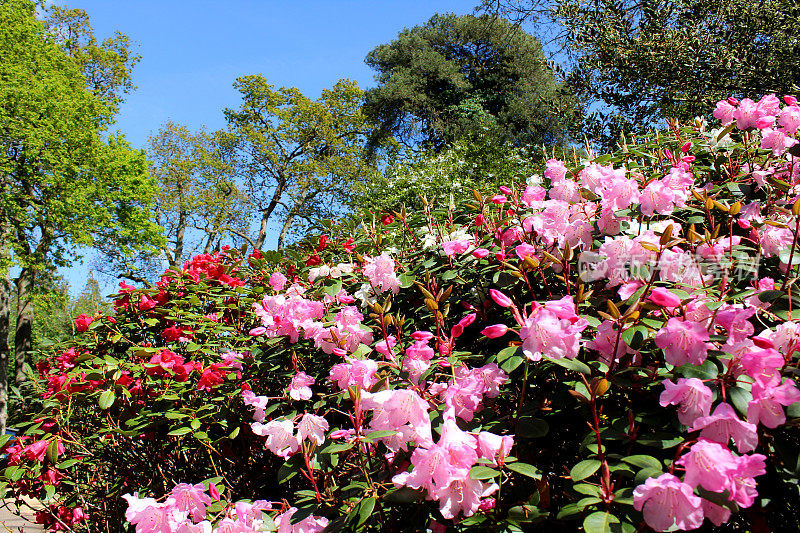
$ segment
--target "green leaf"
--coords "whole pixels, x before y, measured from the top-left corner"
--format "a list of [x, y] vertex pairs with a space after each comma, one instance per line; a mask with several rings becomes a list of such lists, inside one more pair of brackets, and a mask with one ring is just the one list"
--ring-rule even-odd
[[548, 357], [547, 359], [556, 364], [569, 370], [575, 371], [587, 375], [591, 375], [591, 369], [585, 364], [575, 359], [569, 359], [565, 358], [557, 359], [552, 359]]
[[101, 410], [106, 410], [110, 408], [114, 404], [115, 398], [115, 394], [113, 390], [106, 390], [100, 394], [98, 402], [99, 406]]
[[50, 463], [53, 465], [57, 464], [58, 460], [58, 440], [54, 439], [48, 444], [46, 451], [46, 455]]
[[498, 363], [502, 363], [515, 354], [521, 349], [517, 346], [509, 346], [499, 351], [496, 359]]
[[182, 427], [168, 432], [168, 436], [180, 436], [185, 435], [191, 432], [191, 428], [187, 427]]
[[719, 372], [715, 363], [710, 359], [705, 361], [702, 365], [685, 364], [677, 369], [679, 373], [688, 378], [697, 378], [703, 380], [709, 380], [717, 378]]
[[403, 272], [398, 276], [400, 283], [401, 288], [408, 288], [412, 286], [415, 279], [415, 277], [407, 272]]
[[752, 393], [744, 388], [736, 386], [726, 389], [726, 392], [731, 402], [740, 414], [746, 417], [749, 403], [752, 399]]
[[704, 489], [701, 485], [696, 488], [699, 495], [703, 498], [722, 507], [727, 508], [734, 513], [738, 513], [739, 509], [738, 505], [730, 499], [730, 494], [727, 490], [723, 490], [723, 492], [714, 492]]
[[770, 302], [785, 294], [785, 291], [775, 290], [767, 290], [759, 293], [758, 298], [760, 301], [765, 303]]
[[520, 462], [515, 462], [513, 463], [509, 463], [505, 465], [508, 469], [515, 472], [523, 475], [529, 477], [536, 479], [541, 479], [541, 472], [534, 466], [526, 463]]
[[600, 497], [601, 493], [600, 487], [593, 485], [583, 483], [572, 486], [576, 492], [589, 496]]
[[575, 465], [570, 471], [570, 477], [575, 481], [580, 481], [594, 474], [601, 466], [601, 462], [598, 460], [591, 459], [582, 461]]
[[622, 457], [622, 461], [640, 468], [648, 468], [657, 469], [661, 470], [662, 466], [659, 460], [654, 457], [647, 455], [631, 455], [633, 456]]
[[356, 527], [359, 527], [367, 521], [371, 515], [374, 509], [376, 502], [376, 498], [368, 498], [361, 501], [359, 505], [358, 516], [358, 521]]
[[297, 510], [291, 517], [290, 524], [296, 524], [300, 522], [313, 514], [316, 510], [317, 506], [315, 505], [300, 506]]
[[634, 483], [637, 485], [643, 484], [648, 478], [653, 477], [659, 477], [663, 472], [661, 468], [644, 468], [637, 473], [634, 479]]
[[526, 438], [540, 438], [546, 436], [549, 431], [549, 426], [545, 420], [528, 416], [524, 416], [520, 418], [517, 428], [517, 435]]
[[323, 292], [331, 296], [335, 296], [342, 288], [343, 284], [341, 279], [326, 279], [324, 283], [324, 287]]
[[778, 256], [781, 262], [785, 264], [788, 264], [791, 256], [791, 264], [794, 265], [800, 264], [800, 250], [796, 249], [792, 252], [791, 248], [781, 250], [778, 254]]
[[571, 503], [562, 507], [559, 512], [557, 516], [557, 520], [573, 519], [582, 512], [582, 509], [578, 507], [576, 503]]
[[584, 520], [583, 525], [585, 533], [611, 533], [612, 529], [611, 528], [612, 524], [620, 524], [619, 520], [613, 515], [608, 512], [599, 511], [587, 516]]
[[521, 365], [525, 361], [522, 357], [515, 355], [510, 357], [500, 365], [505, 372], [509, 374]]
[[488, 479], [496, 477], [500, 475], [500, 471], [484, 466], [478, 466], [471, 467], [469, 474], [470, 478], [474, 480], [479, 480]]
[[376, 431], [372, 431], [362, 440], [370, 442], [378, 439], [395, 435], [398, 432], [395, 430], [378, 430]]

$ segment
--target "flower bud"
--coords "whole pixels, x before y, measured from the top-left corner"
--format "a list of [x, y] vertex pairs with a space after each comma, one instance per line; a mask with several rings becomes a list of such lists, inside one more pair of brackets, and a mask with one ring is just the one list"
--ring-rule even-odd
[[507, 326], [503, 324], [494, 324], [496, 325], [489, 326], [485, 328], [480, 332], [488, 338], [498, 338], [506, 334], [508, 330]]

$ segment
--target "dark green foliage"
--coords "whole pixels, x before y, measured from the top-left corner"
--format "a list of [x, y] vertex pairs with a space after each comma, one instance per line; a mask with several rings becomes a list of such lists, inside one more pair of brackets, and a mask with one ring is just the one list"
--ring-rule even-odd
[[592, 0], [484, 0], [481, 8], [491, 13], [500, 13], [519, 21], [524, 20], [536, 28], [535, 34], [550, 37], [552, 50], [570, 65], [569, 85], [597, 111], [586, 131], [609, 147], [618, 140], [620, 131], [642, 130], [654, 126], [664, 126], [663, 118], [674, 117], [686, 122], [709, 111], [718, 100], [731, 96], [756, 98], [767, 93], [795, 94], [800, 83], [800, 6], [795, 0], [771, 0], [754, 2], [749, 0]]
[[435, 15], [424, 25], [405, 30], [391, 43], [378, 46], [368, 54], [365, 62], [377, 72], [378, 87], [366, 92], [365, 114], [381, 126], [380, 134], [391, 135], [409, 145], [420, 143], [423, 147], [438, 149], [460, 137], [484, 132], [519, 143], [557, 143], [563, 139], [575, 108], [573, 99], [564, 94], [545, 58], [538, 40], [503, 19], [486, 15], [478, 16]]

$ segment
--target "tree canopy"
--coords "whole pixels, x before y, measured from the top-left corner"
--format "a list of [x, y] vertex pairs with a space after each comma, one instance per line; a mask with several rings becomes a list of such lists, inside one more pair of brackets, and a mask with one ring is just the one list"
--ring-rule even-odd
[[[147, 208], [154, 191], [152, 179], [148, 176], [144, 152], [132, 149], [121, 135], [108, 135], [106, 130], [128, 85], [124, 71], [132, 67], [131, 54], [123, 56], [114, 52], [116, 45], [124, 47], [124, 38], [108, 48], [87, 37], [92, 32], [79, 12], [58, 11], [72, 24], [73, 32], [82, 27], [88, 48], [83, 50], [80, 39], [66, 39], [54, 29], [61, 26], [59, 20], [52, 19], [46, 24], [36, 16], [37, 3], [27, 0], [6, 0], [0, 3], [0, 107], [0, 253], [5, 261], [3, 274], [6, 281], [11, 265], [19, 266], [21, 271], [16, 281], [19, 305], [16, 336], [17, 380], [23, 380], [22, 362], [31, 345], [31, 292], [37, 271], [69, 264], [75, 258], [78, 247], [91, 246], [100, 240], [113, 242], [122, 253], [128, 253], [159, 240], [159, 230], [150, 220]], [[0, 322], [8, 322], [7, 313], [0, 308]]]
[[243, 99], [240, 109], [226, 109], [225, 114], [229, 124], [228, 144], [237, 154], [241, 174], [245, 182], [245, 191], [251, 199], [257, 218], [258, 231], [252, 243], [255, 248], [261, 248], [266, 240], [268, 225], [274, 216], [280, 218], [282, 225], [278, 240], [278, 249], [282, 248], [294, 224], [313, 223], [315, 218], [332, 218], [342, 209], [355, 182], [368, 179], [377, 170], [365, 153], [365, 142], [370, 129], [361, 109], [363, 93], [353, 81], [341, 80], [331, 89], [324, 90], [320, 98], [312, 100], [293, 87], [276, 88], [259, 75], [238, 78], [235, 84]]
[[770, 93], [789, 94], [797, 92], [800, 81], [800, 6], [795, 0], [773, 0], [754, 2], [750, 0], [570, 0], [484, 0], [482, 6], [485, 11], [531, 22], [536, 34], [551, 39], [551, 48], [570, 64], [570, 86], [596, 104], [595, 133], [613, 137], [622, 129], [652, 126], [668, 116], [688, 120], [708, 110], [717, 101], [731, 96], [748, 97]]
[[378, 86], [366, 92], [365, 114], [380, 126], [379, 132], [384, 136], [392, 135], [406, 144], [438, 149], [460, 137], [488, 130], [493, 135], [519, 143], [556, 143], [564, 138], [575, 111], [575, 100], [564, 91], [545, 58], [538, 40], [502, 18], [487, 15], [477, 16], [436, 15], [425, 24], [402, 31], [394, 41], [378, 46], [367, 55], [366, 63], [376, 71]]

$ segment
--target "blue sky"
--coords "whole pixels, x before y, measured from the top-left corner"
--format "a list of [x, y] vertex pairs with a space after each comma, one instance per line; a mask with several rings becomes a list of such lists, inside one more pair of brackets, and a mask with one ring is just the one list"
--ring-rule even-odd
[[[134, 72], [135, 90], [122, 106], [116, 127], [137, 147], [144, 148], [148, 137], [168, 119], [197, 129], [204, 125], [212, 130], [224, 127], [223, 108], [239, 106], [239, 97], [231, 85], [237, 76], [260, 73], [277, 86], [294, 86], [313, 99], [341, 78], [355, 79], [363, 89], [373, 85], [373, 73], [364, 63], [365, 55], [377, 45], [391, 41], [402, 29], [424, 23], [435, 13], [470, 14], [478, 0], [318, 0], [314, 1], [240, 0], [215, 1], [205, 0], [70, 0], [56, 3], [85, 10], [99, 39], [120, 31], [134, 40], [136, 51], [143, 57]], [[87, 250], [85, 263], [63, 271], [74, 293], [81, 292], [88, 275], [92, 252]], [[115, 289], [116, 282], [99, 278], [102, 288], [107, 294]]]
[[196, 128], [205, 125], [212, 129], [224, 127], [222, 108], [238, 106], [238, 96], [231, 86], [237, 76], [260, 73], [277, 86], [294, 86], [310, 97], [318, 97], [322, 89], [330, 87], [340, 78], [355, 79], [363, 88], [373, 84], [373, 73], [364, 63], [365, 55], [377, 45], [392, 40], [402, 29], [424, 23], [435, 13], [452, 12], [460, 14], [471, 13], [478, 0], [443, 0], [439, 1], [397, 0], [260, 1], [250, 0], [207, 1], [142, 0], [68, 0], [65, 5], [87, 11], [97, 36], [107, 36], [118, 30], [132, 38], [142, 59], [133, 74], [137, 87], [121, 110], [117, 125], [135, 146], [144, 148], [148, 135], [168, 119]]

